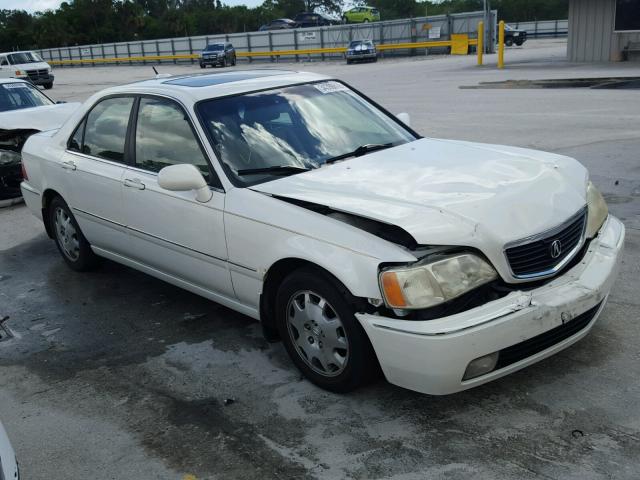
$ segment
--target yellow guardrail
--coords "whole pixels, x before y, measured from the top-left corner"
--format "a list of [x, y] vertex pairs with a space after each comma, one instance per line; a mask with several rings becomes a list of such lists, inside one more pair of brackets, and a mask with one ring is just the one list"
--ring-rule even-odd
[[[478, 40], [469, 38], [467, 34], [452, 35], [452, 40], [386, 44], [376, 45], [377, 50], [381, 51], [405, 49], [451, 47], [453, 54], [467, 55], [470, 46], [478, 46]], [[200, 54], [176, 54], [174, 55], [154, 55], [85, 59], [59, 60], [47, 60], [50, 65], [70, 65], [116, 63], [122, 63], [161, 60], [183, 60], [200, 59]], [[236, 56], [245, 58], [258, 57], [302, 56], [316, 54], [343, 53], [347, 50], [346, 46], [310, 49], [237, 52]]]

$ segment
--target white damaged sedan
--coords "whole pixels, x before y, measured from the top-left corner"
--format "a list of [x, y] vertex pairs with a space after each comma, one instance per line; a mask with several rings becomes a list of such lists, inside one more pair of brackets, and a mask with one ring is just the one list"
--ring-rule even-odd
[[282, 339], [293, 362], [313, 383], [333, 391], [346, 392], [375, 378], [381, 369], [390, 383], [428, 394], [448, 394], [485, 383], [548, 357], [586, 336], [601, 312], [616, 276], [625, 237], [624, 225], [609, 213], [603, 197], [590, 182], [585, 168], [572, 158], [518, 148], [422, 138], [409, 127], [406, 113], [397, 117], [342, 82], [314, 74], [273, 70], [252, 71], [162, 78], [104, 90], [90, 98], [60, 130], [33, 135], [22, 150], [26, 177], [20, 188], [29, 207], [41, 219], [69, 267], [81, 271], [94, 267], [99, 256], [114, 260], [191, 291], [262, 321], [268, 339]]

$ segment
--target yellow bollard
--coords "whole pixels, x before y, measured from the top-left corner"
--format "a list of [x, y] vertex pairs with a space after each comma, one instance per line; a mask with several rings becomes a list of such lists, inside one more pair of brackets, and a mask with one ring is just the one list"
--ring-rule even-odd
[[503, 70], [504, 66], [504, 51], [505, 45], [504, 41], [505, 27], [505, 23], [503, 20], [499, 22], [499, 31], [498, 54], [498, 68]]
[[479, 66], [483, 65], [483, 61], [484, 39], [484, 22], [480, 21], [478, 24], [477, 41], [477, 61]]

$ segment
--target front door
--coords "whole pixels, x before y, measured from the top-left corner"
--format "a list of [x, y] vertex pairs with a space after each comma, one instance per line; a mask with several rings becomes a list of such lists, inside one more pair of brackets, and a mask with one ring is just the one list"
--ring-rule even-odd
[[[131, 134], [134, 162], [126, 171], [123, 179], [124, 202], [131, 241], [135, 259], [146, 265], [210, 291], [229, 297], [234, 297], [230, 274], [227, 264], [227, 252], [223, 221], [224, 195], [218, 181], [190, 122], [188, 115], [180, 105], [170, 99], [144, 96], [139, 99], [135, 131]], [[194, 191], [178, 192], [165, 190], [158, 185], [158, 172], [166, 166], [185, 163], [196, 165], [212, 188], [213, 197], [206, 203], [197, 202]]]

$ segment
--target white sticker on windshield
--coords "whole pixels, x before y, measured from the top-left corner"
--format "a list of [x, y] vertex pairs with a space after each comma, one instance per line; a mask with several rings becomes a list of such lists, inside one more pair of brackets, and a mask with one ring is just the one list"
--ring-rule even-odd
[[18, 82], [14, 83], [7, 83], [3, 84], [4, 87], [8, 89], [24, 88], [26, 89], [30, 88], [27, 84]]
[[340, 83], [335, 81], [330, 81], [314, 84], [315, 88], [324, 94], [343, 91], [348, 91], [347, 87]]

